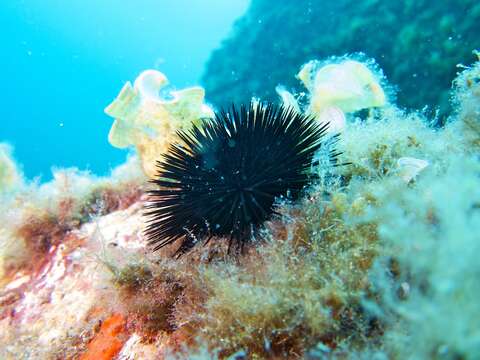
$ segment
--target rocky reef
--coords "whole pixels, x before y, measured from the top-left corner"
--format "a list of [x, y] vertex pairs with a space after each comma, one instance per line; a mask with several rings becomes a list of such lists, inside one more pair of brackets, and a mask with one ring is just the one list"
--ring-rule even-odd
[[439, 107], [441, 117], [451, 111], [449, 89], [456, 72], [455, 66], [460, 63], [467, 64], [473, 61], [470, 50], [480, 46], [477, 35], [480, 16], [480, 5], [474, 0], [433, 2], [425, 0], [416, 1], [338, 0], [317, 1], [303, 0], [293, 2], [283, 1], [253, 0], [246, 14], [237, 21], [231, 34], [212, 55], [202, 79], [207, 95], [207, 100], [217, 106], [229, 105], [233, 101], [248, 101], [252, 95], [265, 99], [275, 100], [276, 95], [274, 89], [280, 83], [297, 92], [305, 91], [291, 76], [308, 60], [361, 52], [375, 59], [387, 75], [391, 85], [398, 89], [398, 106], [413, 109], [422, 109], [427, 106], [434, 110]]
[[[298, 202], [278, 200], [276, 214], [263, 226], [260, 237], [235, 256], [227, 252], [228, 239], [217, 238], [174, 260], [175, 245], [152, 253], [145, 244], [143, 206], [153, 159], [144, 154], [162, 153], [175, 138], [175, 131], [212, 115], [203, 102], [203, 90], [196, 88], [187, 96], [169, 103], [158, 97], [145, 99], [144, 89], [127, 85], [107, 111], [117, 118], [109, 139], [115, 145], [135, 145], [138, 153], [103, 179], [74, 169], [56, 171], [52, 182], [40, 185], [23, 180], [10, 150], [2, 152], [0, 178], [2, 189], [0, 245], [0, 358], [5, 359], [444, 359], [476, 359], [480, 357], [479, 307], [480, 277], [478, 230], [480, 226], [480, 201], [478, 145], [480, 141], [480, 61], [456, 75], [453, 90], [447, 88], [455, 109], [442, 129], [434, 128], [428, 113], [400, 110], [388, 92], [384, 77], [373, 62], [345, 58], [340, 61], [317, 61], [280, 79], [287, 84], [296, 72], [309, 91], [299, 96], [280, 88], [276, 99], [321, 121], [336, 124], [331, 136], [345, 165], [324, 171], [321, 153], [311, 169], [317, 178]], [[343, 86], [331, 86], [340, 78], [328, 75], [342, 73]], [[131, 99], [144, 96], [124, 106], [127, 91]], [[147, 73], [155, 79], [164, 79], [163, 73]], [[266, 88], [271, 84], [251, 75]], [[360, 110], [366, 112], [361, 119], [354, 115]], [[352, 92], [359, 85], [364, 91]]]

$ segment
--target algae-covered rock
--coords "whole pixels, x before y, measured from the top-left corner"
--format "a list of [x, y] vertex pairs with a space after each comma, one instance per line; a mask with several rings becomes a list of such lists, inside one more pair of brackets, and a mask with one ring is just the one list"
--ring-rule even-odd
[[439, 106], [444, 113], [449, 109], [449, 89], [458, 63], [469, 63], [473, 60], [471, 49], [480, 47], [480, 41], [477, 35], [480, 18], [480, 4], [474, 0], [433, 2], [426, 0], [415, 1], [341, 0], [314, 1], [304, 0], [291, 2], [285, 1], [253, 0], [248, 11], [235, 25], [233, 32], [211, 56], [202, 81], [207, 93], [207, 99], [216, 105], [227, 105], [233, 102], [248, 101], [252, 95], [264, 99], [276, 100], [275, 86], [282, 83], [288, 88], [299, 88], [291, 75], [309, 59], [315, 58], [319, 59], [353, 53], [362, 52], [376, 60], [392, 84], [398, 88], [398, 101], [400, 106], [419, 109], [427, 105], [434, 107]]
[[[0, 246], [9, 242], [24, 245], [13, 248], [24, 260], [10, 260], [0, 248], [0, 357], [7, 359], [100, 359], [154, 359], [161, 358], [196, 359], [479, 359], [478, 300], [480, 293], [478, 229], [480, 225], [480, 205], [478, 146], [478, 62], [456, 76], [453, 98], [458, 109], [441, 130], [430, 126], [431, 119], [425, 113], [404, 111], [380, 95], [384, 88], [359, 61], [349, 64], [357, 68], [336, 85], [335, 77], [319, 75], [310, 62], [300, 75], [310, 93], [301, 100], [286, 90], [279, 90], [285, 103], [294, 106], [296, 111], [315, 113], [315, 105], [333, 117], [346, 113], [342, 134], [333, 137], [340, 163], [320, 169], [323, 163], [314, 161], [312, 169], [318, 172], [297, 202], [276, 199], [275, 213], [238, 253], [229, 252], [228, 237], [213, 237], [179, 259], [172, 259], [176, 245], [152, 254], [145, 243], [142, 193], [145, 181], [135, 157], [105, 179], [72, 170], [57, 171], [51, 183], [22, 190], [0, 210]], [[155, 92], [165, 80], [158, 72], [143, 76], [136, 89], [128, 85], [109, 110], [119, 117], [109, 139], [118, 146], [125, 146], [146, 136], [138, 119], [152, 119], [164, 113], [163, 125], [188, 126], [178, 120]], [[328, 84], [327, 103], [315, 96], [316, 90]], [[158, 145], [153, 137], [152, 143], [160, 152], [168, 142], [160, 135]], [[362, 120], [347, 112], [370, 108]], [[137, 101], [148, 105], [146, 115], [139, 110]], [[342, 62], [324, 71], [339, 70]]]
[[450, 165], [442, 171], [427, 171], [418, 178], [415, 186], [403, 189], [392, 183], [374, 189], [380, 204], [370, 214], [379, 225], [380, 240], [383, 244], [381, 254], [371, 272], [371, 278], [379, 296], [376, 306], [383, 320], [390, 323], [384, 335], [385, 347], [390, 357], [402, 359], [476, 359], [480, 357], [480, 330], [477, 323], [479, 313], [478, 300], [480, 293], [479, 263], [476, 255], [480, 250], [477, 231], [480, 225], [480, 215], [478, 209], [480, 194], [478, 183], [480, 168], [478, 160], [465, 154], [444, 155], [449, 158]]

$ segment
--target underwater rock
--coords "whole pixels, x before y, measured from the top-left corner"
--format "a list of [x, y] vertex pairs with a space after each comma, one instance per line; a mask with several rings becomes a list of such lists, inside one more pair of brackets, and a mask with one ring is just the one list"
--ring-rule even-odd
[[[3, 205], [0, 215], [6, 231], [0, 231], [0, 244], [25, 241], [26, 263], [0, 273], [0, 359], [134, 359], [226, 359], [231, 358], [320, 359], [423, 359], [428, 358], [477, 360], [480, 356], [480, 335], [478, 325], [480, 282], [478, 229], [480, 225], [480, 201], [478, 149], [475, 141], [478, 121], [478, 63], [459, 75], [455, 82], [458, 111], [442, 129], [433, 129], [426, 114], [399, 110], [393, 103], [368, 113], [365, 119], [351, 121], [335, 139], [348, 166], [336, 166], [318, 181], [312, 181], [295, 204], [284, 198], [275, 201], [276, 216], [266, 222], [252, 242], [236, 257], [228, 257], [228, 237], [220, 236], [203, 247], [195, 247], [177, 262], [165, 248], [154, 254], [147, 251], [144, 236], [143, 198], [139, 194], [145, 182], [135, 158], [106, 179], [96, 179], [72, 170], [58, 171], [53, 181]], [[127, 84], [123, 96], [111, 106], [112, 112], [121, 115], [111, 138], [121, 147], [137, 136], [136, 114], [143, 114], [136, 101], [168, 117], [170, 108], [157, 99], [156, 91], [166, 80], [157, 73], [147, 73], [135, 88]], [[349, 108], [341, 102], [323, 108], [331, 119], [337, 117]], [[374, 103], [371, 93], [364, 102], [349, 101], [350, 109]], [[315, 79], [302, 73], [308, 86], [314, 90]], [[284, 102], [294, 104], [296, 99], [283, 92]], [[363, 83], [354, 77], [348, 82]], [[429, 165], [421, 176], [415, 176]], [[17, 216], [8, 213], [11, 207]]]
[[212, 111], [203, 103], [205, 92], [201, 87], [193, 87], [169, 93], [172, 98], [167, 100], [160, 97], [160, 92], [168, 83], [166, 76], [161, 72], [154, 70], [146, 70], [139, 75], [135, 81], [133, 87], [129, 81], [124, 85], [116, 99], [105, 109], [106, 113], [115, 119], [109, 134], [109, 140], [112, 145], [119, 148], [124, 148], [130, 146], [135, 146], [141, 160], [143, 169], [147, 176], [152, 177], [157, 173], [156, 162], [161, 154], [165, 152], [170, 144], [177, 139], [176, 131], [180, 129], [188, 129], [195, 123], [199, 123], [203, 117], [212, 117]]
[[270, 101], [276, 100], [275, 87], [280, 82], [290, 89], [298, 86], [291, 76], [308, 59], [355, 54], [360, 51], [370, 58], [374, 58], [388, 77], [390, 83], [398, 89], [398, 106], [412, 109], [435, 108], [439, 105], [441, 114], [449, 113], [451, 109], [449, 88], [456, 73], [455, 66], [460, 63], [470, 63], [473, 59], [471, 49], [480, 48], [478, 33], [478, 23], [480, 19], [480, 5], [477, 0], [445, 0], [437, 3], [430, 0], [402, 1], [343, 0], [276, 2], [267, 0], [253, 0], [244, 16], [236, 22], [232, 31], [219, 48], [213, 52], [206, 67], [201, 84], [205, 87], [208, 101], [218, 106], [228, 105], [232, 102], [248, 102], [252, 95]]
[[130, 156], [125, 163], [112, 170], [110, 177], [97, 177], [87, 172], [76, 169], [53, 169], [53, 179], [47, 183], [39, 184], [35, 181], [16, 187], [2, 197], [0, 204], [0, 222], [4, 225], [0, 226], [0, 285], [5, 274], [7, 278], [14, 272], [34, 268], [49, 258], [51, 249], [60, 245], [68, 233], [94, 218], [119, 210], [125, 209], [138, 200], [142, 193], [142, 187], [146, 179], [141, 170], [138, 158]]
[[[125, 251], [143, 246], [139, 235], [142, 227], [141, 206], [136, 204], [129, 208], [112, 213], [67, 234], [59, 245], [50, 248], [49, 255], [41, 265], [33, 272], [27, 269], [14, 274], [0, 291], [0, 341], [1, 345], [0, 354], [1, 359], [14, 359], [26, 357], [33, 359], [45, 359], [55, 355], [59, 358], [72, 358], [85, 351], [83, 359], [100, 359], [100, 357], [91, 355], [101, 348], [107, 352], [119, 352], [128, 336], [128, 332], [122, 331], [124, 340], [110, 343], [107, 334], [103, 334], [103, 339], [95, 335], [95, 324], [110, 316], [112, 309], [108, 309], [105, 299], [111, 297], [112, 291], [107, 285], [105, 269], [93, 254], [101, 258], [105, 248], [114, 246]], [[96, 339], [96, 344], [89, 345], [90, 339]], [[101, 357], [107, 360], [111, 357]]]
[[477, 230], [480, 226], [480, 215], [478, 209], [480, 194], [478, 183], [480, 168], [478, 158], [467, 153], [445, 154], [451, 164], [447, 168], [427, 172], [415, 181], [415, 185], [401, 189], [394, 181], [372, 189], [379, 205], [371, 208], [370, 218], [374, 217], [379, 225], [379, 235], [383, 245], [381, 253], [370, 273], [371, 278], [380, 298], [374, 307], [382, 313], [381, 317], [392, 324], [386, 328], [384, 345], [393, 358], [404, 359], [478, 359], [480, 355], [480, 329], [478, 325], [480, 285], [478, 255], [480, 248]]

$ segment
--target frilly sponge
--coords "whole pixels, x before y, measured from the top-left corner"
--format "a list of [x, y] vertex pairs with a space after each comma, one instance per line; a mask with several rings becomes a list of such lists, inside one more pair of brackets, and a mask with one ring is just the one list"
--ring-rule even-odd
[[336, 107], [347, 113], [356, 111], [367, 108], [374, 107], [383, 106], [386, 101], [385, 93], [380, 85], [379, 81], [370, 69], [363, 63], [353, 60], [346, 60], [337, 64], [328, 64], [318, 68], [316, 61], [312, 61], [304, 65], [297, 76], [311, 93], [310, 108], [312, 113], [319, 114], [325, 109], [331, 107]]
[[[274, 202], [277, 197], [285, 196], [291, 199], [297, 199], [309, 181], [309, 172], [314, 154], [321, 147], [321, 140], [327, 129], [328, 123], [322, 126], [311, 117], [300, 114], [293, 109], [251, 102], [249, 107], [242, 106], [239, 111], [234, 106], [230, 112], [220, 112], [214, 119], [187, 131], [180, 131], [179, 136], [184, 143], [172, 145], [162, 161], [158, 162], [159, 174], [153, 182], [160, 189], [150, 191], [150, 202], [147, 206], [149, 219], [146, 234], [151, 246], [156, 250], [182, 239], [176, 254], [180, 255], [195, 245], [196, 241], [207, 236], [207, 242], [213, 236], [229, 238], [229, 245], [235, 243], [239, 249], [249, 240], [249, 235], [274, 213]], [[338, 154], [331, 150], [329, 159], [333, 162]]]
[[[308, 104], [303, 110], [307, 113], [314, 115], [320, 123], [329, 123], [329, 133], [337, 133], [342, 132], [346, 125], [345, 113], [352, 113], [364, 109], [386, 106], [387, 98], [381, 84], [381, 77], [369, 68], [368, 64], [344, 57], [339, 63], [321, 63], [316, 60], [308, 61], [300, 70], [297, 77], [309, 91]], [[282, 86], [277, 86], [276, 90], [282, 99], [284, 105], [292, 107], [301, 112], [297, 99]]]
[[160, 154], [166, 152], [169, 144], [176, 140], [176, 130], [187, 129], [204, 117], [212, 117], [212, 111], [203, 102], [205, 93], [202, 87], [193, 87], [171, 92], [172, 100], [164, 100], [159, 95], [159, 91], [168, 84], [168, 80], [164, 74], [155, 70], [146, 70], [139, 75], [132, 86], [130, 82], [126, 83], [115, 100], [105, 109], [106, 113], [116, 119], [109, 133], [109, 142], [114, 146], [120, 148], [135, 146], [141, 159], [143, 170], [147, 176], [153, 177], [156, 173], [155, 162]]

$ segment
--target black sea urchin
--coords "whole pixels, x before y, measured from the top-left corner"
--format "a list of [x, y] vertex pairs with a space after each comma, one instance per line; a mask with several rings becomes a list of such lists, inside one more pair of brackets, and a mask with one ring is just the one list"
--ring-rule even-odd
[[[233, 105], [231, 111], [217, 113], [214, 118], [188, 131], [179, 131], [178, 134], [183, 143], [173, 144], [158, 164], [159, 172], [158, 178], [152, 181], [160, 189], [149, 191], [150, 199], [146, 206], [148, 219], [145, 234], [154, 251], [182, 239], [177, 255], [185, 253], [200, 239], [210, 240], [212, 236], [229, 237], [229, 247], [234, 242], [239, 248], [250, 239], [252, 231], [256, 229], [274, 213], [274, 202], [277, 197], [284, 196], [294, 201], [309, 182], [309, 172], [314, 154], [321, 147], [321, 140], [327, 129], [327, 125], [321, 125], [311, 117], [303, 115], [290, 108], [280, 107], [269, 104], [252, 103], [249, 107], [241, 106], [239, 112]], [[335, 159], [336, 153], [331, 151], [331, 161]]]

